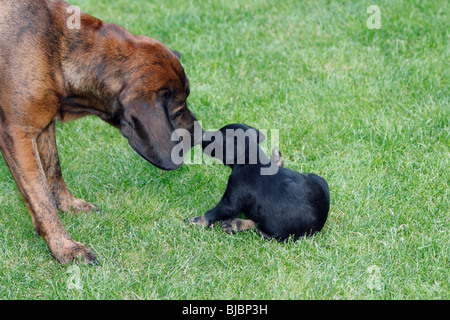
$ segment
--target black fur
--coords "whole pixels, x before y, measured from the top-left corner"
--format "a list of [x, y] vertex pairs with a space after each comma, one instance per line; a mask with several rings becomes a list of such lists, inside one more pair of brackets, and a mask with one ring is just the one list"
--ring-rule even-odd
[[[236, 158], [241, 156], [238, 151], [233, 163], [225, 163], [232, 168], [225, 193], [219, 203], [202, 217], [192, 218], [191, 222], [196, 223], [196, 219], [201, 219], [203, 225], [209, 226], [218, 221], [237, 218], [240, 212], [257, 224], [256, 230], [266, 237], [275, 238], [281, 240], [287, 240], [291, 235], [295, 239], [307, 235], [311, 235], [321, 230], [325, 223], [329, 209], [330, 203], [329, 191], [327, 183], [322, 177], [309, 173], [299, 173], [283, 167], [277, 167], [276, 173], [272, 175], [261, 175], [261, 169], [276, 165], [270, 161], [257, 145], [256, 141], [261, 142], [261, 135], [258, 130], [243, 124], [230, 124], [219, 130], [224, 138], [222, 156], [226, 153], [227, 138], [226, 129], [241, 129], [245, 131], [254, 130], [254, 135], [248, 135], [245, 141], [245, 163], [240, 165]], [[202, 148], [211, 156], [219, 158], [217, 148], [211, 152], [211, 141], [203, 141]], [[256, 144], [258, 152], [257, 163], [249, 163], [250, 156], [249, 152], [253, 152], [252, 143]], [[213, 134], [215, 132], [205, 132], [205, 136]], [[235, 139], [234, 143], [235, 155], [237, 148]], [[255, 141], [251, 141], [252, 137], [256, 137]], [[226, 162], [224, 155], [221, 160]]]

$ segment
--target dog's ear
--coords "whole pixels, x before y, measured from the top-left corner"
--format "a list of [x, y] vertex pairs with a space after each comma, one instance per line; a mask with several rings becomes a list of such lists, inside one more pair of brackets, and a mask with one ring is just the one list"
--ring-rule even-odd
[[257, 142], [258, 144], [266, 140], [266, 136], [259, 130], [255, 129], [257, 133]]
[[280, 151], [278, 147], [276, 145], [273, 149], [270, 159], [272, 163], [280, 167], [284, 167], [284, 161]]
[[180, 52], [176, 50], [172, 50], [172, 51], [179, 60], [181, 60], [181, 53]]
[[225, 145], [224, 154], [225, 164], [229, 165], [238, 164], [256, 164], [257, 162], [259, 149], [258, 144], [262, 134], [256, 129], [246, 125], [239, 124], [237, 125], [226, 126], [220, 130], [224, 133], [224, 147]]
[[255, 136], [254, 136], [257, 143], [259, 144], [264, 141], [266, 140], [266, 136], [259, 130], [255, 128], [248, 125], [242, 124], [243, 130], [250, 133], [255, 133]]
[[171, 152], [179, 142], [175, 141], [171, 139], [174, 128], [168, 116], [163, 97], [155, 97], [154, 100], [138, 98], [123, 102], [123, 116], [119, 126], [122, 133], [127, 139], [132, 148], [145, 159], [161, 169], [168, 170], [174, 170], [181, 166], [181, 164], [176, 164], [172, 161]]

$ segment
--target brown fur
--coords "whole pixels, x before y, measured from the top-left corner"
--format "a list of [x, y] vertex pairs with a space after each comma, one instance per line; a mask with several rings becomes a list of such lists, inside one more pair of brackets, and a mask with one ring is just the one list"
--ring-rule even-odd
[[80, 30], [67, 29], [67, 21], [71, 14], [67, 12], [68, 3], [58, 0], [16, 0], [0, 2], [0, 149], [25, 201], [37, 233], [43, 236], [53, 256], [61, 263], [79, 259], [89, 262], [96, 262], [96, 258], [90, 249], [72, 239], [63, 226], [58, 216], [58, 210], [91, 211], [97, 209], [94, 205], [74, 197], [67, 187], [62, 177], [55, 137], [55, 121], [69, 121], [88, 115], [95, 115], [121, 130], [132, 146], [145, 158], [159, 167], [169, 170], [178, 167], [170, 163], [168, 155], [174, 143], [170, 139], [170, 135], [176, 128], [186, 128], [192, 133], [195, 116], [187, 109], [186, 100], [189, 93], [189, 83], [177, 56], [162, 43], [150, 37], [133, 35], [120, 26], [103, 22], [82, 12]]

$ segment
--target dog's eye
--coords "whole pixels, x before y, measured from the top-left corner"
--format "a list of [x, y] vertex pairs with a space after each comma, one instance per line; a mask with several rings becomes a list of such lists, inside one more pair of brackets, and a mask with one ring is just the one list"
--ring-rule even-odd
[[167, 87], [162, 87], [164, 88], [159, 89], [159, 96], [166, 100], [168, 99], [171, 93], [171, 90]]
[[179, 116], [182, 116], [180, 115], [184, 114], [185, 110], [184, 108], [174, 113], [171, 117], [172, 121], [173, 120]]
[[166, 101], [168, 99], [170, 95], [170, 91], [168, 90], [164, 92], [163, 97]]

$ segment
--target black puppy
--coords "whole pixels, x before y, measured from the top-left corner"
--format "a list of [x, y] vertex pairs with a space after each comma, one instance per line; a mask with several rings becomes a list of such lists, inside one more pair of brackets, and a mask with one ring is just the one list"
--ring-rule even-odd
[[[325, 223], [329, 209], [330, 201], [328, 186], [323, 178], [314, 174], [300, 173], [283, 167], [283, 160], [278, 148], [274, 148], [271, 159], [267, 157], [257, 144], [266, 138], [258, 130], [243, 124], [230, 124], [217, 131], [208, 131], [204, 133], [202, 146], [204, 153], [220, 160], [233, 169], [225, 192], [219, 203], [202, 216], [189, 219], [190, 223], [210, 226], [218, 221], [222, 221], [222, 227], [227, 233], [255, 229], [265, 238], [275, 238], [279, 240], [285, 240], [292, 236], [295, 240], [302, 236], [311, 235], [321, 230]], [[237, 218], [241, 211], [250, 221]]]

